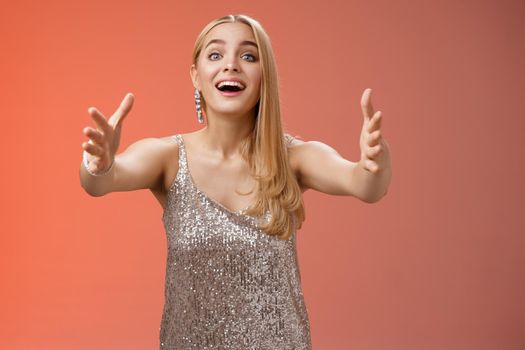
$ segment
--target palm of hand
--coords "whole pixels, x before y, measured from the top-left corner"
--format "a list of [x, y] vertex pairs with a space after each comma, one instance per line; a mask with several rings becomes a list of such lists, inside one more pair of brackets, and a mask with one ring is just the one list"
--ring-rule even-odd
[[382, 116], [382, 111], [374, 111], [371, 100], [371, 89], [365, 89], [362, 96], [361, 105], [364, 119], [360, 137], [360, 143], [361, 157], [359, 163], [364, 169], [373, 173], [376, 173], [383, 169], [387, 166], [387, 158], [388, 146], [386, 142], [383, 138], [380, 131]]
[[94, 107], [89, 108], [88, 112], [97, 125], [97, 130], [90, 127], [84, 128], [84, 134], [89, 137], [89, 141], [82, 144], [83, 148], [88, 154], [88, 158], [89, 170], [96, 173], [105, 171], [110, 168], [120, 143], [120, 136], [123, 121], [131, 109], [134, 101], [134, 96], [129, 92], [124, 98], [120, 105], [112, 116], [107, 121], [102, 113]]

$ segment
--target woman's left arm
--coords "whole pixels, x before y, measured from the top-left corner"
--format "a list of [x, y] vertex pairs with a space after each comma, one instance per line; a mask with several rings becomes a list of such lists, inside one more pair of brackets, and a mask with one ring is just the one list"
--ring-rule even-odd
[[315, 141], [301, 142], [291, 147], [292, 152], [300, 183], [303, 188], [311, 188], [328, 194], [339, 195], [350, 195], [358, 198], [365, 202], [371, 203], [376, 202], [384, 196], [387, 192], [391, 177], [391, 162], [388, 144], [381, 134], [380, 130], [382, 115], [380, 111], [374, 112], [371, 101], [371, 89], [365, 89], [361, 101], [361, 105], [364, 119], [360, 139], [361, 159], [356, 163], [347, 160], [342, 157], [331, 147], [323, 143]]

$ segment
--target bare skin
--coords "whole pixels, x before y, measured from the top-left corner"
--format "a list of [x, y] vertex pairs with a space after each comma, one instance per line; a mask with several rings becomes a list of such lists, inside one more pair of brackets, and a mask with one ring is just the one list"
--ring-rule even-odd
[[[255, 191], [247, 195], [238, 194], [255, 189], [255, 180], [250, 176], [248, 164], [240, 156], [240, 143], [253, 127], [255, 116], [255, 105], [260, 94], [260, 71], [257, 48], [244, 43], [255, 40], [249, 27], [240, 23], [227, 23], [215, 27], [208, 35], [206, 42], [219, 39], [223, 41], [207, 46], [197, 63], [189, 69], [194, 86], [200, 90], [206, 99], [207, 126], [201, 130], [183, 135], [190, 173], [196, 186], [209, 197], [231, 211], [244, 209], [253, 203], [256, 195]], [[129, 146], [124, 152], [117, 154], [123, 122], [133, 107], [134, 96], [128, 93], [114, 114], [108, 119], [95, 108], [89, 108], [88, 112], [98, 128], [86, 127], [83, 131], [90, 141], [81, 145], [87, 153], [91, 172], [102, 173], [114, 162], [110, 172], [102, 176], [92, 176], [80, 165], [81, 186], [91, 195], [100, 196], [111, 192], [148, 189], [154, 194], [161, 206], [165, 207], [167, 194], [178, 172], [178, 145], [172, 137], [142, 139]], [[311, 188], [328, 194], [353, 196], [367, 202], [375, 202], [385, 195], [391, 178], [391, 169], [388, 145], [380, 133], [382, 113], [373, 109], [370, 96], [371, 90], [366, 88], [362, 97], [363, 124], [360, 139], [361, 158], [357, 163], [342, 158], [332, 147], [320, 142], [295, 140], [289, 147], [289, 161], [303, 191]], [[238, 97], [227, 97], [220, 94], [215, 87], [216, 81], [225, 78], [238, 78], [245, 82], [246, 88]]]

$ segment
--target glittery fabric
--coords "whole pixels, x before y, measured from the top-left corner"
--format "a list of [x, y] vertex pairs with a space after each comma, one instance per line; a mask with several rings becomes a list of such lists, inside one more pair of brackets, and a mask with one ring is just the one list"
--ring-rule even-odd
[[173, 136], [179, 144], [179, 171], [169, 191], [163, 221], [167, 233], [168, 250], [166, 270], [165, 301], [160, 329], [160, 349], [181, 350], [191, 349], [266, 350], [311, 350], [310, 325], [302, 291], [296, 248], [296, 233], [286, 241], [268, 235], [258, 228], [256, 218], [246, 215], [244, 210], [233, 212], [209, 197], [195, 186], [188, 169], [183, 138], [180, 134]]

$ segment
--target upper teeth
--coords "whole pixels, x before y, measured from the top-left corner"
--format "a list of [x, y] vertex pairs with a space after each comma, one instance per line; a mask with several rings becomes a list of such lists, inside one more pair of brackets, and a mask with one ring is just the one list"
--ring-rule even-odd
[[219, 88], [220, 88], [226, 85], [233, 86], [237, 86], [242, 89], [246, 88], [244, 86], [244, 85], [239, 82], [235, 81], [222, 81], [216, 86]]

